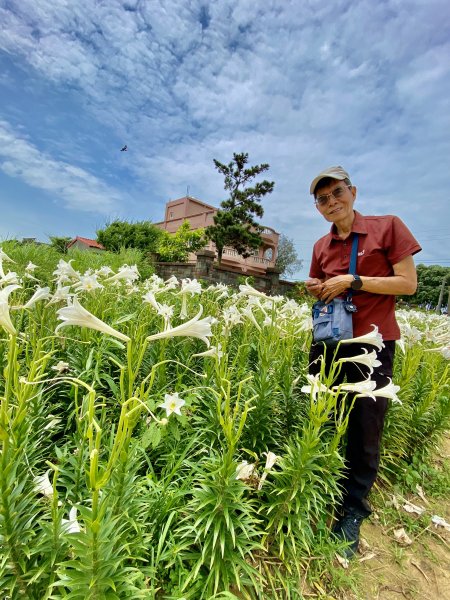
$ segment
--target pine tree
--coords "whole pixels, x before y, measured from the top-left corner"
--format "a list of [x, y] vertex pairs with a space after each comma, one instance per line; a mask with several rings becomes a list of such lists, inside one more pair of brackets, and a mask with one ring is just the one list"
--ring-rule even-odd
[[233, 154], [233, 160], [226, 165], [214, 159], [215, 168], [224, 176], [224, 189], [230, 192], [229, 198], [221, 203], [221, 208], [214, 217], [214, 224], [206, 228], [205, 235], [216, 245], [219, 265], [221, 263], [223, 252], [225, 246], [232, 248], [245, 258], [251, 255], [254, 249], [258, 249], [262, 242], [261, 235], [263, 228], [255, 221], [255, 217], [262, 217], [264, 212], [260, 202], [262, 197], [272, 192], [275, 184], [266, 180], [256, 183], [252, 186], [246, 187], [256, 176], [268, 170], [270, 166], [266, 163], [246, 168], [249, 153]]

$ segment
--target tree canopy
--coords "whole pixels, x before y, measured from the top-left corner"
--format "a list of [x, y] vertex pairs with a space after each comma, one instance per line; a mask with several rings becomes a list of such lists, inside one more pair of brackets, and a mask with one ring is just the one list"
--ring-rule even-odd
[[303, 260], [299, 259], [292, 239], [282, 234], [279, 240], [277, 255], [275, 265], [276, 268], [280, 269], [280, 274], [285, 275], [292, 275], [301, 269], [303, 264]]
[[68, 237], [56, 236], [49, 236], [50, 242], [51, 247], [55, 248], [58, 252], [60, 252], [64, 254], [67, 253], [68, 248], [68, 244], [71, 242], [72, 238]]
[[172, 234], [157, 227], [149, 221], [143, 221], [134, 223], [116, 220], [109, 224], [103, 229], [97, 231], [97, 240], [109, 251], [117, 252], [125, 248], [135, 248], [145, 252], [157, 255], [159, 260], [166, 262], [182, 262], [186, 261], [190, 252], [196, 252], [205, 246], [207, 242], [205, 238], [203, 229], [191, 231], [189, 221], [185, 221], [176, 232]]
[[162, 231], [162, 235], [159, 241], [157, 252], [162, 262], [183, 262], [187, 260], [190, 252], [195, 252], [201, 249], [206, 245], [207, 241], [204, 236], [204, 229], [200, 229], [191, 231], [189, 221], [185, 220], [183, 224], [178, 229], [175, 234], [170, 234], [166, 231]]
[[424, 304], [431, 303], [432, 307], [438, 304], [441, 287], [445, 276], [447, 277], [443, 301], [445, 305], [447, 301], [448, 288], [450, 284], [450, 267], [445, 267], [437, 265], [433, 265], [427, 266], [420, 263], [417, 267], [418, 284], [416, 293], [412, 296], [404, 297], [404, 300], [417, 304]]
[[97, 231], [97, 241], [103, 245], [108, 251], [118, 252], [122, 248], [136, 248], [148, 252], [157, 252], [158, 245], [162, 235], [162, 231], [149, 221], [131, 222], [116, 220], [104, 226], [106, 227]]
[[219, 265], [220, 264], [225, 246], [231, 247], [245, 258], [261, 245], [261, 232], [263, 228], [256, 222], [255, 217], [262, 217], [264, 212], [260, 202], [263, 196], [272, 193], [275, 183], [265, 180], [249, 185], [255, 177], [269, 169], [269, 165], [265, 163], [246, 168], [248, 161], [248, 153], [234, 153], [232, 161], [226, 165], [214, 159], [215, 168], [224, 176], [224, 189], [229, 191], [229, 198], [221, 203], [221, 207], [214, 217], [214, 225], [207, 227], [205, 231], [206, 237], [216, 244]]

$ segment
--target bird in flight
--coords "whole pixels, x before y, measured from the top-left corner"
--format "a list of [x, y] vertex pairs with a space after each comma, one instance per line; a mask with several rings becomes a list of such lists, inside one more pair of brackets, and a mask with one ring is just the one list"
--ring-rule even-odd
[[120, 151], [123, 152], [128, 150], [127, 145], [124, 145], [121, 149]]

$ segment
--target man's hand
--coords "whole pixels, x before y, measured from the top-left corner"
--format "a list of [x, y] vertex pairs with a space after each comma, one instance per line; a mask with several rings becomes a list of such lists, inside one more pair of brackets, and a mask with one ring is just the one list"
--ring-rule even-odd
[[322, 289], [319, 297], [323, 301], [327, 303], [331, 302], [334, 298], [344, 293], [350, 287], [353, 280], [353, 275], [349, 274], [346, 274], [333, 277], [329, 279], [322, 284]]
[[316, 278], [312, 278], [305, 281], [305, 285], [307, 290], [309, 293], [319, 299], [322, 292], [323, 284], [321, 280]]

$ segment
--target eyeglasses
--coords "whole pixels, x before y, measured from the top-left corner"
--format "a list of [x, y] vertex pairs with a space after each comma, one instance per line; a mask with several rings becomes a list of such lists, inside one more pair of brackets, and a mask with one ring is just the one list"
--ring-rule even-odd
[[347, 185], [344, 187], [340, 186], [336, 188], [327, 194], [323, 194], [314, 199], [317, 206], [323, 207], [327, 205], [331, 197], [338, 199], [342, 198], [345, 192], [345, 188], [351, 188], [351, 185]]

